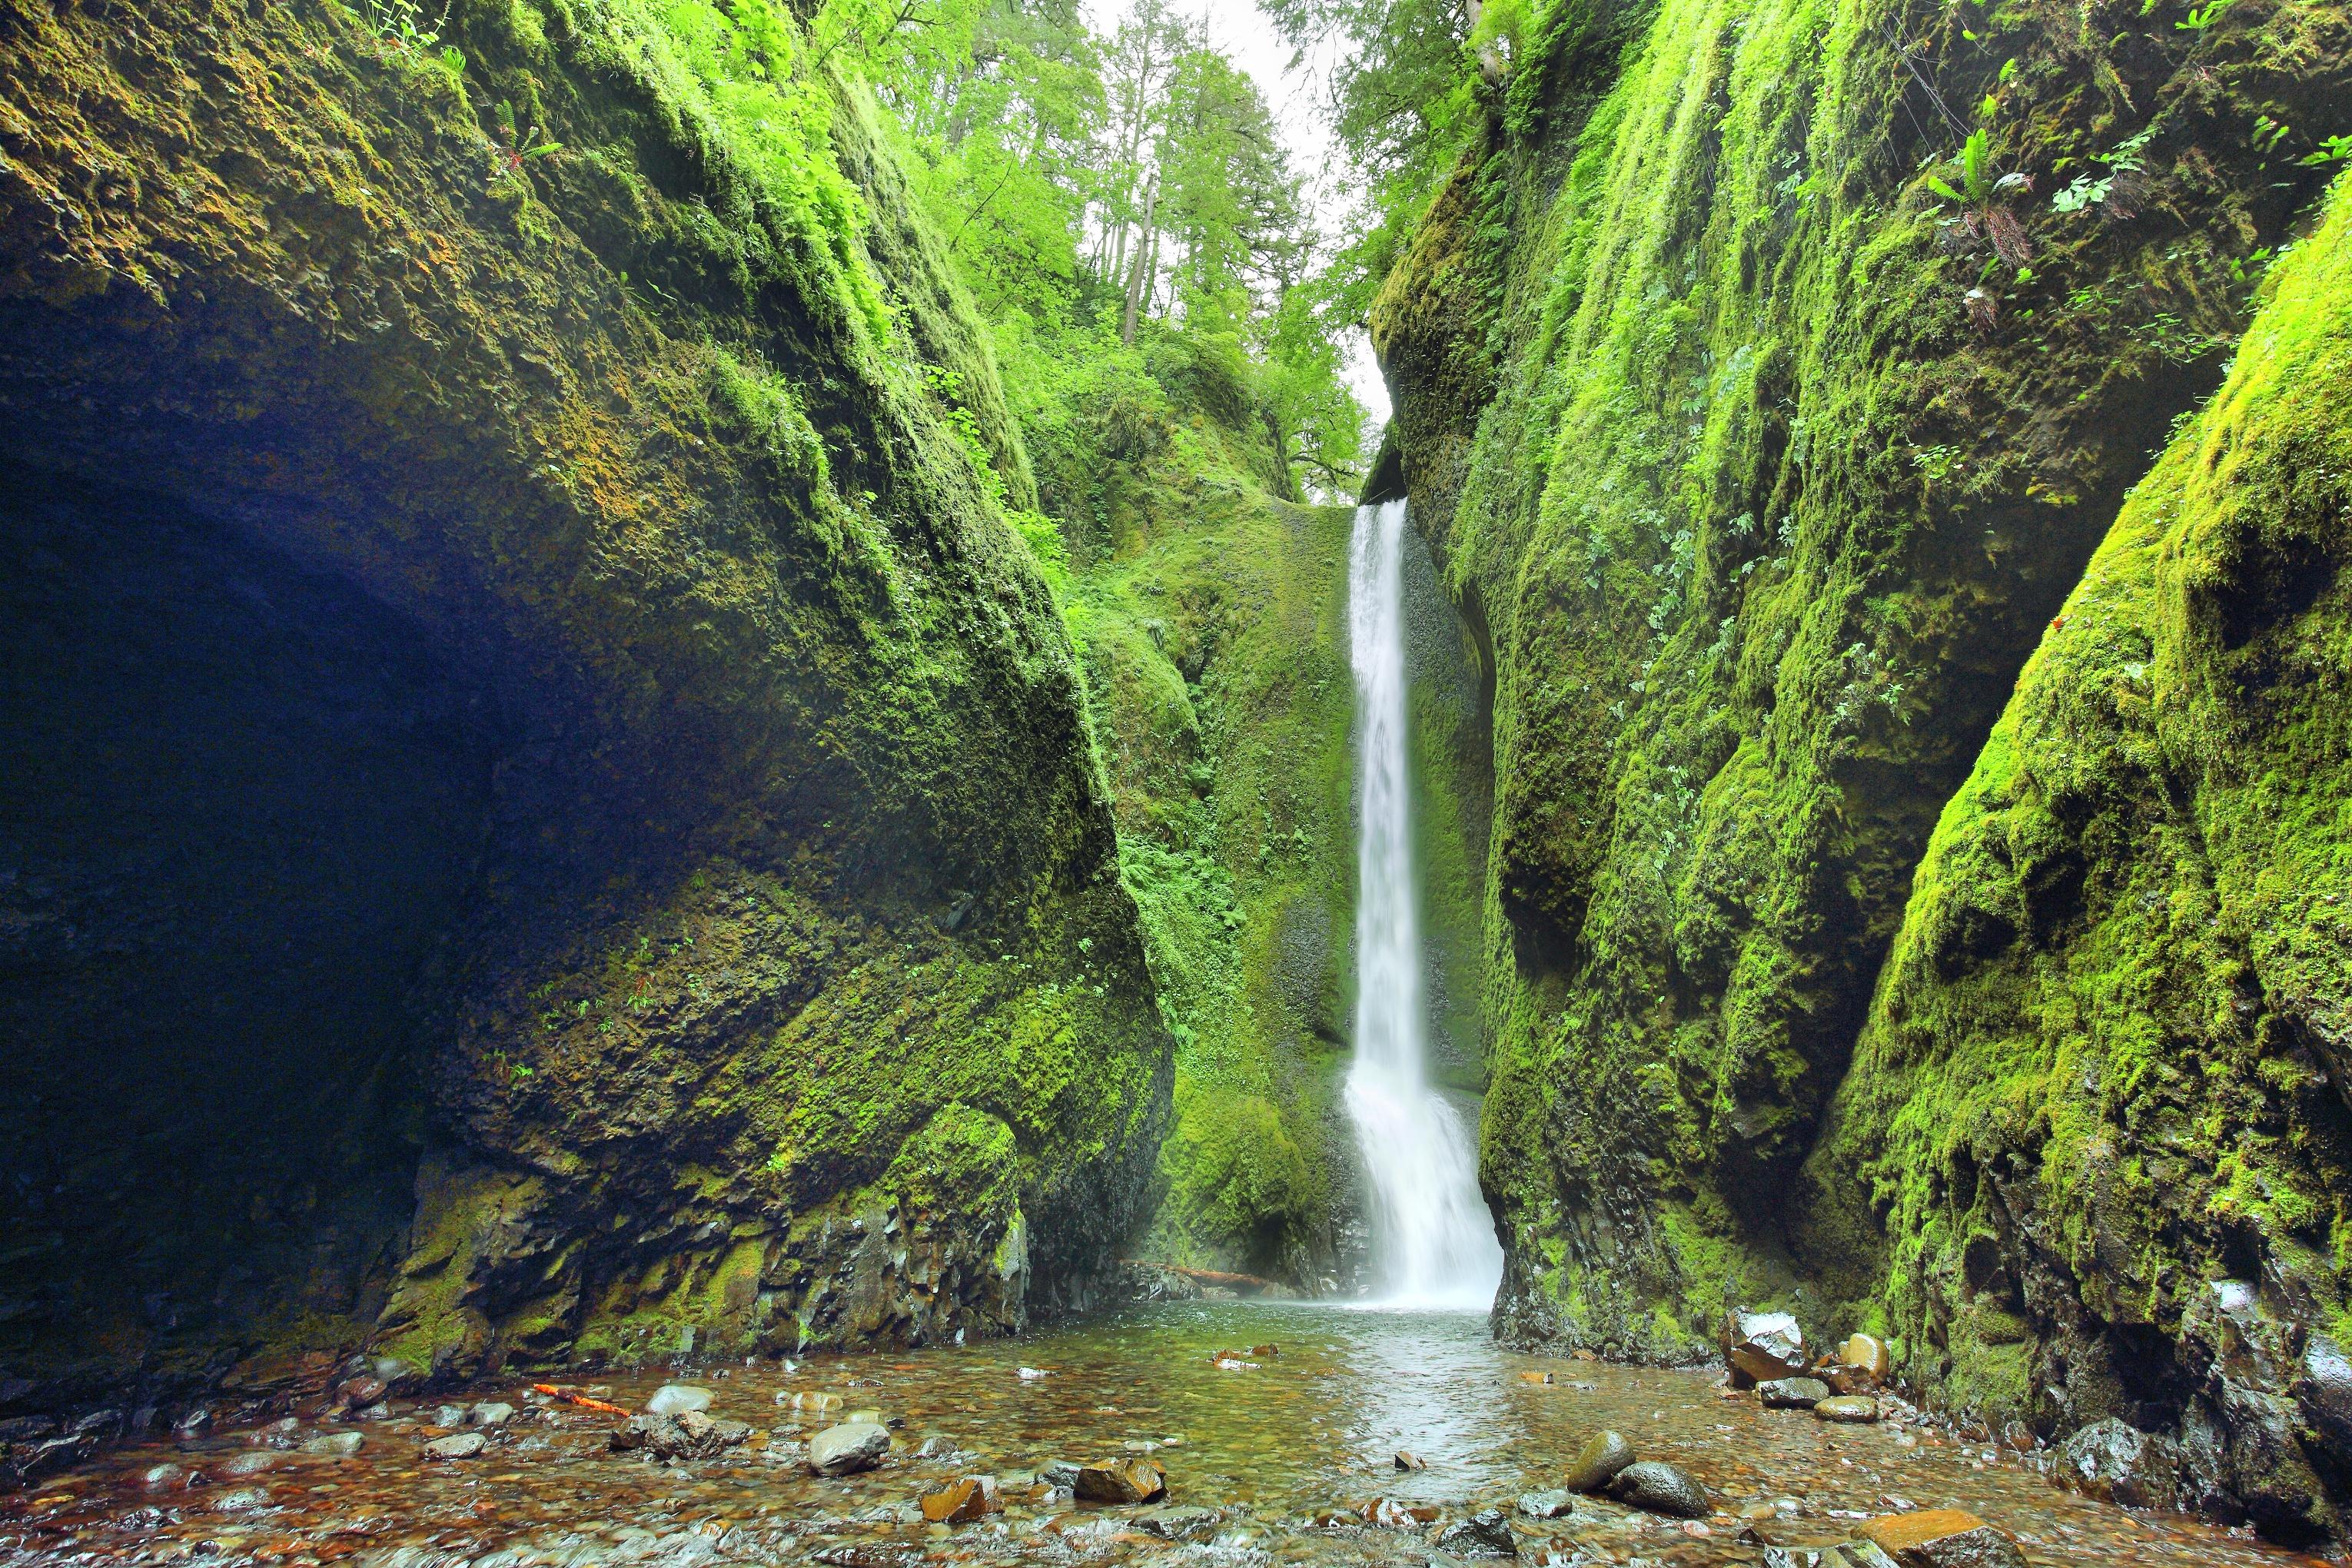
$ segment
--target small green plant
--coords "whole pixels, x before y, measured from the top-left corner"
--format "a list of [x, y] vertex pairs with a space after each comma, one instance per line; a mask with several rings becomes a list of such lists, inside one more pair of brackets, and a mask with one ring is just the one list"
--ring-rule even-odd
[[1955, 163], [1961, 184], [1957, 187], [1933, 174], [1927, 178], [1929, 187], [1945, 199], [1969, 206], [1982, 206], [1992, 200], [1995, 182], [1990, 171], [1990, 132], [1980, 126], [1968, 137]]
[[379, 44], [382, 58], [395, 58], [411, 64], [436, 68], [446, 73], [454, 86], [461, 84], [466, 57], [456, 46], [441, 46], [442, 30], [447, 24], [455, 0], [446, 0], [439, 14], [428, 22], [420, 0], [368, 0], [369, 25]]
[[2176, 29], [2200, 32], [2210, 28], [2224, 11], [2228, 9], [2233, 0], [2209, 0], [2208, 4], [2200, 7], [2192, 5], [2186, 18], [2174, 24]]
[[424, 9], [420, 0], [367, 0], [373, 30], [388, 43], [424, 50], [437, 45], [454, 6], [455, 0], [446, 0], [438, 16], [429, 24], [424, 20]]
[[2300, 164], [2315, 167], [2352, 159], [2352, 135], [2329, 135], [2317, 149], [2297, 160]]
[[562, 151], [562, 144], [548, 138], [535, 122], [519, 128], [516, 114], [510, 100], [501, 100], [498, 107], [498, 117], [506, 143], [495, 150], [499, 175], [519, 178], [527, 162], [551, 156]]

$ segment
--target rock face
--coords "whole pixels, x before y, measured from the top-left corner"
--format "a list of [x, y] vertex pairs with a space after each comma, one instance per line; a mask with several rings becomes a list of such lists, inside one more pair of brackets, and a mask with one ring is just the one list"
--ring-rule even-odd
[[[1496, 763], [1487, 981], [1493, 1077], [1480, 1150], [1507, 1254], [1497, 1322], [1515, 1342], [1683, 1363], [1717, 1340], [1721, 1302], [1826, 1304], [1816, 1321], [1884, 1322], [1899, 1365], [1936, 1405], [2055, 1437], [2108, 1415], [2176, 1437], [2203, 1501], [2286, 1538], [2336, 1531], [2351, 1463], [2332, 1327], [2352, 1296], [2331, 1237], [2351, 1132], [2341, 725], [2345, 620], [2337, 205], [2322, 161], [2265, 173], [2234, 132], [2274, 95], [2326, 120], [2352, 101], [2352, 31], [2332, 9], [2152, 43], [2120, 23], [2091, 58], [2023, 30], [1963, 47], [1924, 3], [1838, 4], [1727, 27], [1693, 7], [1614, 8], [1532, 39], [1371, 313], [1396, 405], [1394, 463], [1372, 489], [1405, 494], [1494, 669]], [[1930, 101], [1979, 104], [1990, 189], [1945, 199], [1961, 142]], [[2295, 240], [2257, 295], [2238, 279]], [[2100, 187], [2085, 159], [2135, 163]], [[2121, 97], [2074, 91], [2087, 70]]]
[[2178, 1504], [2180, 1486], [2179, 1458], [2176, 1445], [2168, 1438], [2138, 1431], [2118, 1418], [2110, 1417], [2084, 1427], [2067, 1438], [2058, 1450], [2054, 1474], [2063, 1484], [2098, 1499], [2137, 1508], [2169, 1508]]
[[1832, 1396], [1829, 1385], [1815, 1377], [1777, 1379], [1759, 1384], [1758, 1390], [1760, 1401], [1768, 1408], [1811, 1408]]
[[[1065, 626], [935, 384], [952, 386], [1011, 504], [1031, 502], [1029, 467], [971, 322], [856, 101], [829, 89], [656, 71], [644, 8], [461, 5], [448, 58], [374, 35], [344, 8], [142, 3], [42, 12], [0, 37], [14, 120], [0, 216], [0, 616], [14, 652], [0, 696], [0, 807], [19, 826], [0, 925], [12, 973], [0, 1022], [36, 1094], [0, 1095], [0, 1155], [40, 1196], [7, 1208], [0, 1247], [72, 1237], [8, 1281], [0, 1362], [56, 1396], [238, 1343], [241, 1388], [291, 1388], [363, 1339], [434, 1376], [604, 1356], [936, 1340], [1018, 1328], [1034, 1308], [1084, 1300], [1145, 1191], [1171, 1073]], [[499, 157], [503, 101], [565, 150], [518, 168]], [[769, 144], [762, 118], [809, 122], [783, 92], [816, 92], [814, 152]], [[103, 1117], [151, 1165], [79, 1160], [80, 1131]]]

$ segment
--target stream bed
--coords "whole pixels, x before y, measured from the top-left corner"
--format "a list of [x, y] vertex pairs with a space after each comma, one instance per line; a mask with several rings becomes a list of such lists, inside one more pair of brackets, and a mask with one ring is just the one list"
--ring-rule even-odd
[[[1397, 1313], [1306, 1304], [1218, 1302], [1136, 1308], [1018, 1339], [950, 1349], [598, 1375], [578, 1385], [633, 1411], [673, 1378], [711, 1390], [710, 1415], [750, 1423], [757, 1434], [719, 1458], [667, 1463], [607, 1447], [621, 1417], [546, 1401], [520, 1383], [488, 1385], [459, 1400], [392, 1401], [390, 1416], [365, 1422], [227, 1425], [197, 1439], [135, 1442], [0, 1500], [0, 1563], [347, 1563], [388, 1568], [825, 1563], [843, 1568], [912, 1568], [920, 1563], [1446, 1563], [1434, 1541], [1450, 1520], [1552, 1487], [1585, 1437], [1608, 1426], [1704, 1483], [1717, 1510], [1704, 1521], [1661, 1519], [1602, 1499], [1579, 1499], [1567, 1518], [1511, 1518], [1520, 1563], [1693, 1565], [1760, 1563], [1763, 1538], [1836, 1540], [1861, 1516], [1956, 1505], [2009, 1530], [2035, 1564], [2271, 1565], [2320, 1562], [2189, 1518], [2132, 1512], [2057, 1489], [2028, 1457], [1919, 1425], [1833, 1426], [1717, 1390], [1717, 1377], [1514, 1354], [1491, 1343], [1482, 1315]], [[1168, 1501], [1158, 1509], [1078, 1504], [1027, 1482], [1051, 1461], [1146, 1455], [1168, 1470]], [[893, 1424], [894, 1449], [879, 1468], [835, 1480], [808, 1473], [803, 1439], [844, 1413], [864, 1409]], [[427, 1462], [442, 1405], [485, 1399], [516, 1407], [474, 1458]], [[999, 1476], [1003, 1510], [962, 1526], [924, 1522], [918, 1498], [977, 1472]], [[1381, 1497], [1439, 1509], [1437, 1522], [1394, 1530], [1364, 1524], [1347, 1510]], [[356, 1454], [303, 1453], [304, 1442], [360, 1433]], [[1276, 1347], [1222, 1367], [1217, 1352]], [[1401, 1472], [1397, 1451], [1415, 1454], [1427, 1468]]]

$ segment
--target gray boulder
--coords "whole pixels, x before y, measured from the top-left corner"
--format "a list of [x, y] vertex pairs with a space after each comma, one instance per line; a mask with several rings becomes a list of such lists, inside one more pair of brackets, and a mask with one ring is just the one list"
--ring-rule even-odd
[[715, 1395], [709, 1388], [687, 1384], [669, 1384], [660, 1387], [647, 1402], [645, 1412], [657, 1415], [672, 1415], [690, 1411], [706, 1411], [713, 1404]]
[[887, 1428], [875, 1423], [856, 1422], [840, 1424], [819, 1433], [810, 1440], [807, 1463], [812, 1471], [821, 1476], [836, 1478], [877, 1468], [888, 1451], [890, 1439]]
[[2110, 1417], [2076, 1430], [2060, 1447], [2054, 1471], [2063, 1485], [2103, 1501], [2144, 1508], [2173, 1508], [2181, 1485], [2181, 1459], [2176, 1445], [2167, 1436], [2141, 1432], [2118, 1418]]

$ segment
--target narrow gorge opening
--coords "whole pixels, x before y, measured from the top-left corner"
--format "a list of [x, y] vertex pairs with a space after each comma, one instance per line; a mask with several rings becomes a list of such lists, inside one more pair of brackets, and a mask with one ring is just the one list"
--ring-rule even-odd
[[138, 1358], [167, 1385], [218, 1373], [244, 1356], [291, 1364], [292, 1352], [353, 1342], [372, 1321], [408, 1211], [426, 1089], [416, 1042], [478, 879], [497, 742], [489, 701], [436, 660], [415, 627], [337, 581], [314, 574], [167, 500], [15, 468], [0, 475], [0, 633], [8, 649], [0, 696], [0, 1035], [8, 1040], [0, 1102], [0, 1163], [8, 1189], [0, 1253], [0, 1362], [58, 1390]]

